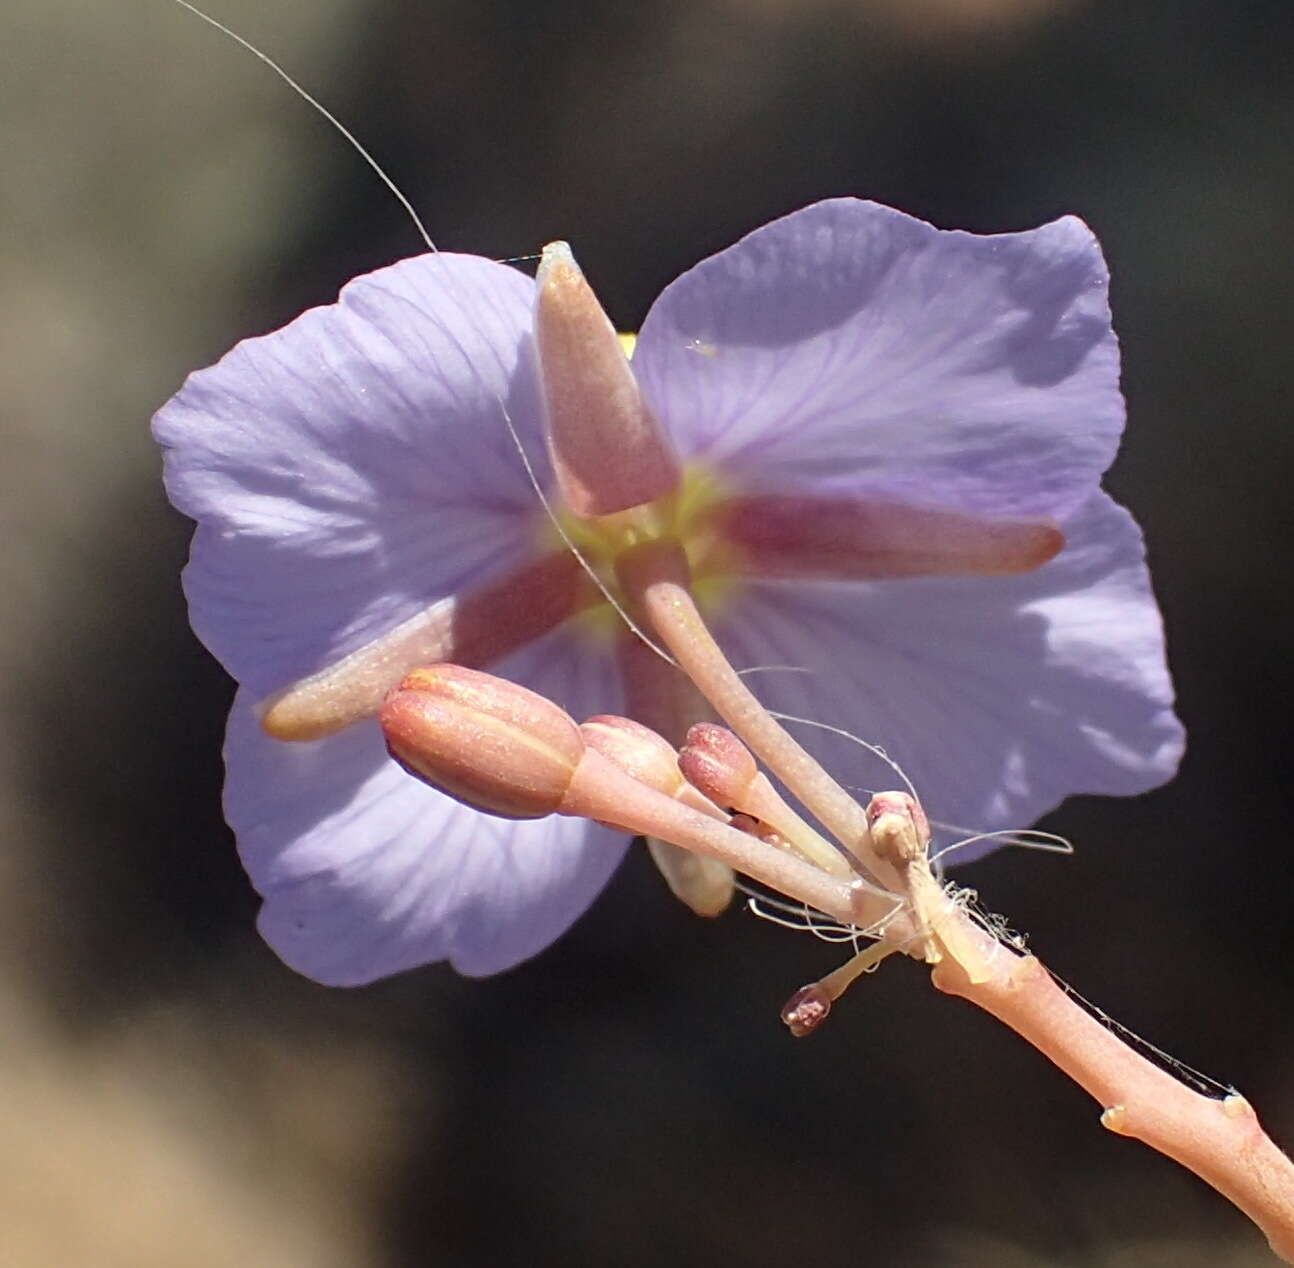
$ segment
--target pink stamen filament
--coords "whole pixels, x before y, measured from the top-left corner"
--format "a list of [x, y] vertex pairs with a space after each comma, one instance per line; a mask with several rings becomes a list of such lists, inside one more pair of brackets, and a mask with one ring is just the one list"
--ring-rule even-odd
[[[578, 764], [559, 812], [614, 824], [631, 833], [653, 836], [722, 862], [759, 883], [850, 925], [869, 926], [890, 917], [894, 901], [860, 888], [857, 883], [833, 877], [787, 851], [771, 845], [640, 783], [600, 754], [589, 749]], [[902, 934], [902, 921], [895, 923], [894, 935]]]

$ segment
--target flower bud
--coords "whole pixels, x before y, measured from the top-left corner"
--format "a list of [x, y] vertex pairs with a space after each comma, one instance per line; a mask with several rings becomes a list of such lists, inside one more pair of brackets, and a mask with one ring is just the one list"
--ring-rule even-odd
[[378, 715], [389, 752], [407, 771], [465, 804], [494, 815], [517, 819], [540, 818], [558, 810], [586, 746], [574, 721], [553, 703], [526, 688], [481, 672], [446, 663], [415, 669], [386, 700]]
[[678, 755], [670, 744], [655, 731], [629, 718], [609, 715], [597, 715], [586, 720], [579, 728], [585, 743], [637, 780], [668, 796], [674, 797], [684, 781], [678, 767]]
[[782, 1008], [780, 1016], [794, 1038], [803, 1038], [815, 1031], [826, 1019], [832, 1007], [832, 997], [820, 983], [813, 983], [796, 991]]
[[744, 809], [743, 796], [759, 772], [755, 760], [744, 744], [731, 731], [712, 723], [698, 723], [690, 728], [678, 759], [679, 768], [688, 782], [720, 806]]
[[873, 847], [880, 856], [894, 863], [906, 863], [925, 856], [930, 839], [930, 830], [926, 815], [919, 802], [906, 792], [891, 791], [876, 794], [868, 804], [866, 812]]
[[[601, 715], [586, 720], [579, 729], [589, 747], [640, 783], [699, 812], [723, 820], [727, 817], [683, 778], [678, 766], [678, 755], [666, 739], [644, 725], [624, 717]], [[645, 843], [672, 892], [696, 914], [708, 918], [721, 914], [730, 904], [734, 891], [732, 869], [720, 860], [706, 857], [648, 835]]]
[[566, 506], [579, 517], [607, 515], [651, 502], [675, 490], [681, 478], [679, 462], [661, 426], [644, 401], [621, 342], [565, 242], [546, 245], [537, 274], [536, 341], [547, 416], [547, 433], [556, 479]]

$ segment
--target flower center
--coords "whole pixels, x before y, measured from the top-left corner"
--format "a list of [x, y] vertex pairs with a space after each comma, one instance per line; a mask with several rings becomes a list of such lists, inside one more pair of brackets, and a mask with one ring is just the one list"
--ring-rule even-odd
[[[743, 578], [865, 582], [940, 575], [1008, 575], [1041, 567], [1065, 545], [1062, 532], [1047, 520], [1006, 520], [870, 500], [732, 494], [705, 467], [693, 466], [664, 495], [628, 509], [594, 516], [556, 509], [560, 533], [548, 521], [536, 532], [536, 557], [504, 576], [434, 603], [385, 634], [264, 702], [262, 723], [267, 733], [284, 740], [316, 740], [376, 713], [387, 693], [415, 666], [447, 661], [480, 669], [565, 624], [609, 647], [621, 630], [621, 610], [633, 611], [617, 580], [617, 566], [626, 554], [652, 542], [671, 542], [685, 553], [693, 600], [710, 615], [732, 596]], [[601, 594], [585, 576], [585, 566], [598, 578]], [[571, 555], [567, 541], [577, 548], [582, 564]]]
[[[692, 572], [694, 594], [708, 611], [731, 597], [740, 579], [739, 554], [720, 530], [720, 509], [731, 499], [716, 477], [702, 465], [686, 467], [675, 490], [649, 503], [609, 515], [583, 518], [559, 507], [554, 509], [561, 533], [546, 519], [539, 528], [537, 545], [543, 553], [565, 549], [567, 542], [573, 545], [604, 588], [623, 606], [624, 600], [614, 568], [621, 554], [648, 541], [670, 538], [682, 545]], [[621, 629], [621, 618], [608, 601], [592, 604], [576, 616], [572, 625], [601, 640], [611, 640]]]

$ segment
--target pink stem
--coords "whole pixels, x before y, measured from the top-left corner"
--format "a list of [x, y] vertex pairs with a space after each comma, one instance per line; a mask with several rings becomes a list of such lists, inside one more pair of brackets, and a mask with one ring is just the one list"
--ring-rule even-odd
[[[1194, 1092], [1134, 1050], [1063, 991], [1034, 957], [1012, 957], [958, 909], [942, 910], [937, 933], [948, 953], [934, 969], [932, 979], [937, 989], [968, 999], [1018, 1033], [1103, 1105], [1102, 1123], [1110, 1130], [1139, 1140], [1197, 1174], [1253, 1220], [1281, 1260], [1294, 1264], [1294, 1165], [1264, 1132], [1247, 1100], [1237, 1094], [1218, 1100]], [[873, 852], [863, 810], [768, 714], [730, 666], [705, 625], [688, 590], [686, 561], [674, 543], [663, 541], [646, 544], [621, 559], [617, 571], [628, 595], [642, 607], [656, 633], [716, 710], [836, 837], [860, 855], [876, 876], [890, 883], [892, 870]], [[817, 907], [839, 917], [841, 911], [814, 898]]]
[[[1220, 1100], [1193, 1091], [1132, 1048], [1067, 995], [1035, 957], [1007, 958], [999, 947], [987, 960], [995, 970], [984, 980], [974, 981], [950, 958], [935, 967], [931, 978], [938, 989], [965, 999], [990, 1013], [1035, 1047], [1103, 1106], [1102, 1124], [1114, 1132], [1137, 1139], [1195, 1173], [1233, 1203], [1262, 1230], [1276, 1256], [1294, 1264], [1294, 1165], [1264, 1132], [1250, 1104], [1237, 1093]], [[991, 940], [962, 917], [982, 946], [993, 950]]]

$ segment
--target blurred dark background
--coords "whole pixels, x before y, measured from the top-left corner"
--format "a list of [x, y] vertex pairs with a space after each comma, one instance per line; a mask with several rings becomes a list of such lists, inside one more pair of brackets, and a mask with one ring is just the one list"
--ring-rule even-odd
[[[359, 992], [331, 992], [289, 974], [254, 935], [254, 903], [219, 815], [219, 740], [231, 686], [189, 634], [177, 582], [190, 527], [163, 504], [146, 419], [190, 370], [420, 245], [398, 207], [351, 151], [260, 65], [166, 0], [10, 0], [0, 24], [0, 349], [0, 832], [0, 1265], [155, 1266], [786, 1265], [1257, 1265], [1270, 1262], [1258, 1235], [1217, 1196], [1144, 1149], [1101, 1131], [1095, 1105], [989, 1020], [935, 994], [915, 966], [894, 963], [856, 988], [817, 1037], [794, 1043], [776, 1019], [786, 994], [834, 965], [833, 950], [741, 915], [696, 922], [635, 856], [591, 913], [558, 945], [510, 975], [469, 982], [438, 966]], [[618, 323], [634, 329], [663, 283], [768, 218], [830, 194], [865, 195], [952, 228], [1018, 230], [1075, 211], [1097, 230], [1111, 263], [1131, 426], [1109, 486], [1145, 525], [1191, 750], [1175, 784], [1135, 801], [1076, 799], [1045, 823], [1077, 841], [1074, 859], [1005, 852], [963, 873], [1077, 989], [1163, 1048], [1248, 1094], [1279, 1141], [1294, 1143], [1294, 966], [1288, 937], [1291, 413], [1294, 8], [1285, 0], [1119, 3], [1076, 0], [726, 0], [585, 4], [544, 0], [209, 0], [213, 12], [280, 59], [360, 135], [419, 207], [441, 246], [503, 258], [567, 237]]]

